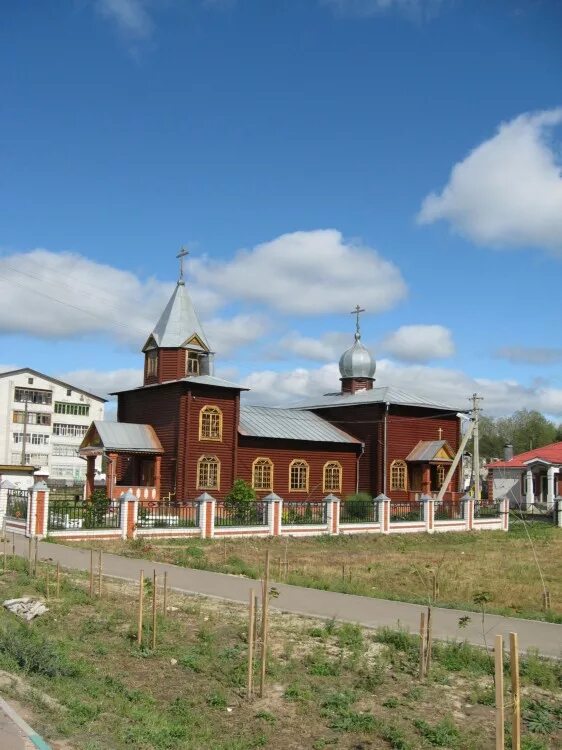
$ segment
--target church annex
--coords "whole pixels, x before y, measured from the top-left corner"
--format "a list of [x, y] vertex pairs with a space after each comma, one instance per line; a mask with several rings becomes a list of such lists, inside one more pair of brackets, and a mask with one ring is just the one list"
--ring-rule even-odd
[[[222, 500], [238, 477], [251, 484], [260, 498], [272, 492], [288, 500], [318, 500], [330, 492], [344, 498], [358, 491], [374, 496], [384, 492], [393, 502], [413, 498], [416, 494], [439, 490], [461, 439], [458, 410], [388, 386], [375, 387], [376, 363], [361, 341], [358, 313], [354, 344], [340, 357], [340, 389], [288, 409], [244, 404], [244, 388], [214, 375], [214, 355], [180, 272], [176, 288], [144, 346], [144, 379], [141, 387], [117, 393], [118, 402], [117, 423], [93, 422], [82, 443], [80, 454], [88, 460], [87, 495], [94, 489], [95, 457], [103, 453], [108, 460], [107, 479], [108, 496], [117, 498], [128, 488], [143, 488], [143, 497], [190, 500], [205, 492]], [[457, 475], [447, 489], [447, 498], [459, 497]]]

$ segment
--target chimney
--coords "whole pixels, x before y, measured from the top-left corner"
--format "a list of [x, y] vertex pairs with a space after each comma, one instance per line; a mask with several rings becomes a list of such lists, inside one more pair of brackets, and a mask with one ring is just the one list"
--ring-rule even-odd
[[504, 445], [504, 459], [505, 461], [509, 461], [513, 459], [513, 445], [508, 443]]

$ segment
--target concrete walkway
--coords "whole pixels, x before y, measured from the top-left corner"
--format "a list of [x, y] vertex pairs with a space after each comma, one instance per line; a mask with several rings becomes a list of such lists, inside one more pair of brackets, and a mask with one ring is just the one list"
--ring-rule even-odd
[[0, 697], [0, 749], [5, 750], [49, 750], [49, 747], [19, 715], [11, 705]]
[[[275, 609], [301, 615], [352, 622], [371, 628], [386, 626], [395, 628], [399, 626], [418, 633], [421, 605], [412, 604], [294, 586], [271, 581], [280, 594], [272, 603]], [[179, 592], [209, 596], [247, 604], [250, 589], [260, 590], [260, 581], [235, 576], [193, 569], [103, 553], [103, 575], [137, 581], [141, 569], [149, 576], [154, 568], [160, 577], [167, 570], [169, 586]], [[510, 632], [518, 632], [521, 651], [536, 649], [544, 656], [562, 658], [562, 625], [486, 614], [484, 627], [488, 644], [492, 643], [495, 634], [503, 634], [507, 639]], [[479, 613], [440, 608], [433, 608], [433, 636], [438, 639], [462, 639], [476, 645], [483, 645], [481, 618]], [[61, 566], [70, 569], [89, 570], [90, 550], [42, 542], [38, 545], [40, 558], [60, 562]], [[24, 537], [16, 537], [16, 552], [26, 556], [28, 541]], [[458, 621], [463, 615], [471, 618], [466, 628], [459, 630]]]

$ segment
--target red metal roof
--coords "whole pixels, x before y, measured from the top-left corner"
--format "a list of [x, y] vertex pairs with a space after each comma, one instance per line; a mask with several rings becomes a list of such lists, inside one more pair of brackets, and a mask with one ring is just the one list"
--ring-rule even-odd
[[534, 459], [539, 459], [552, 464], [562, 464], [562, 442], [557, 442], [516, 455], [510, 461], [499, 461], [493, 462], [487, 465], [489, 469], [500, 468], [524, 468], [528, 462]]

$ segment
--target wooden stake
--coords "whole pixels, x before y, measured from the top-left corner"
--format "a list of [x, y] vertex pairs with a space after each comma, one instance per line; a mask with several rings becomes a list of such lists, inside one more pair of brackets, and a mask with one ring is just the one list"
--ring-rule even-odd
[[432, 626], [431, 607], [428, 607], [427, 613], [426, 634], [426, 641], [425, 652], [426, 661], [425, 674], [427, 675], [431, 666], [432, 650]]
[[503, 678], [503, 637], [499, 633], [495, 638], [495, 691], [496, 713], [496, 750], [504, 750], [504, 701]]
[[[29, 537], [28, 544], [28, 572], [31, 577], [33, 570], [33, 551], [32, 547], [33, 541], [32, 537]], [[544, 600], [544, 595], [543, 598]]]
[[34, 576], [37, 577], [38, 561], [38, 537], [35, 537], [35, 548], [34, 569]]
[[251, 589], [249, 596], [249, 610], [248, 633], [248, 660], [247, 683], [247, 695], [248, 699], [251, 699], [253, 690], [253, 670], [254, 648], [255, 615], [255, 602], [256, 598], [254, 589]]
[[152, 604], [152, 650], [155, 650], [156, 646], [156, 626], [157, 604], [157, 577], [155, 569], [153, 572], [153, 588], [152, 595], [153, 593]]
[[12, 557], [15, 557], [15, 532], [13, 532], [12, 535]]
[[164, 572], [163, 587], [163, 616], [166, 617], [167, 615], [167, 592], [168, 594], [167, 587], [167, 571]]
[[342, 564], [342, 581], [345, 582], [345, 564]]
[[142, 645], [143, 612], [144, 584], [144, 572], [145, 571], [141, 570], [139, 580], [139, 593], [138, 616], [138, 622], [137, 645], [140, 646]]
[[60, 562], [57, 562], [56, 571], [56, 598], [60, 600]]
[[49, 598], [49, 567], [47, 566], [45, 571], [45, 575], [46, 595], [46, 600], [50, 599]]
[[100, 548], [98, 556], [98, 595], [100, 599], [102, 596], [102, 551]]
[[91, 548], [90, 563], [90, 570], [89, 591], [89, 595], [92, 600], [94, 596], [94, 552]]
[[420, 614], [420, 645], [419, 668], [419, 678], [423, 679], [425, 675], [425, 654], [426, 632], [426, 617], [425, 612], [422, 611]]
[[254, 613], [253, 636], [253, 642], [254, 646], [253, 647], [255, 653], [257, 650], [257, 630], [258, 608], [258, 595], [254, 592]]
[[521, 750], [521, 727], [520, 704], [519, 660], [518, 641], [518, 634], [510, 632], [510, 662], [512, 695], [512, 750]]
[[544, 590], [543, 593], [543, 609], [546, 611], [550, 610], [550, 593], [548, 590]]
[[268, 549], [265, 554], [265, 558], [264, 575], [262, 593], [262, 624], [261, 663], [260, 688], [260, 697], [263, 697], [264, 693], [267, 661], [267, 646], [268, 624], [268, 605], [269, 579], [270, 553]]
[[5, 528], [5, 524], [4, 526], [3, 539], [3, 571], [5, 572], [7, 568], [7, 537]]

